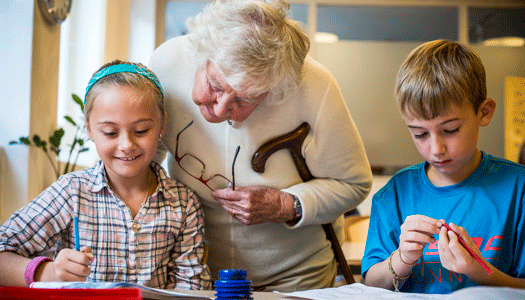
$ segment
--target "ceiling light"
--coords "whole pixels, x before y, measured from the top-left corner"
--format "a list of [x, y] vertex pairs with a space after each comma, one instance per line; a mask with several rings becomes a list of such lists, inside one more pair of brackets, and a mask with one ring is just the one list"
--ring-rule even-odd
[[332, 33], [322, 32], [316, 32], [314, 38], [315, 42], [318, 43], [324, 43], [322, 44], [330, 43], [334, 43], [338, 41], [338, 36]]
[[516, 47], [521, 47], [525, 46], [525, 39], [521, 37], [501, 37], [499, 38], [494, 38], [483, 41], [482, 45], [487, 46], [497, 46]]

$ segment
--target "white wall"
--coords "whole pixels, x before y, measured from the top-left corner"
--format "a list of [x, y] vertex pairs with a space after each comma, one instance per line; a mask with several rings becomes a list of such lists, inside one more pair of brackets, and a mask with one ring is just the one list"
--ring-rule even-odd
[[[93, 73], [104, 64], [115, 59], [126, 60], [147, 64], [155, 48], [155, 26], [156, 0], [118, 0], [92, 0], [88, 1], [74, 1], [68, 20], [62, 24], [62, 44], [68, 46], [61, 49], [60, 58], [60, 80], [59, 115], [68, 114], [77, 120], [82, 117], [77, 106], [71, 100], [71, 94], [76, 93], [83, 101], [86, 86]], [[99, 160], [94, 144], [88, 141], [89, 151], [81, 154], [78, 161], [78, 166], [91, 167]], [[66, 134], [63, 138], [64, 141], [72, 141], [74, 133], [74, 127], [60, 117], [57, 124], [65, 129]], [[65, 162], [68, 156], [64, 153], [60, 159]], [[123, 16], [124, 12], [129, 12], [129, 16]], [[115, 38], [119, 33], [123, 36]]]
[[131, 8], [129, 42], [129, 61], [138, 62], [147, 65], [152, 54], [155, 49], [156, 9], [156, 0], [131, 0]]
[[0, 89], [2, 97], [0, 99], [0, 155], [0, 222], [4, 221], [12, 212], [27, 203], [28, 165], [28, 148], [21, 146], [8, 146], [9, 141], [18, 139], [19, 136], [29, 136], [30, 119], [30, 101], [32, 50], [33, 24], [33, 1], [5, 0], [0, 2], [0, 40], [2, 44], [0, 48]]
[[[61, 26], [61, 45], [68, 45], [60, 50], [60, 58], [59, 96], [58, 107], [58, 116], [68, 115], [79, 121], [83, 116], [78, 107], [71, 99], [71, 94], [77, 94], [83, 101], [86, 87], [92, 75], [104, 62], [106, 15], [106, 0], [91, 0], [89, 1], [73, 1], [69, 17]], [[78, 165], [86, 167], [92, 167], [98, 159], [93, 143], [88, 141], [89, 152], [79, 156]], [[64, 128], [66, 133], [63, 138], [63, 144], [72, 141], [74, 137], [75, 129], [70, 123], [60, 117], [57, 121], [59, 127]], [[61, 155], [61, 161], [67, 161], [67, 153], [65, 150]]]
[[474, 50], [479, 54], [484, 64], [487, 76], [487, 84], [488, 96], [494, 98], [497, 103], [496, 112], [489, 126], [481, 129], [479, 143], [480, 149], [499, 157], [505, 157], [505, 92], [504, 88], [505, 82], [505, 78], [509, 76], [525, 77], [525, 48], [492, 47], [482, 46], [473, 46]]
[[[26, 204], [55, 180], [48, 161], [40, 150], [17, 145], [9, 147], [8, 142], [22, 136], [31, 136], [36, 133], [45, 139], [57, 126], [57, 110], [59, 116], [66, 114], [74, 117], [79, 117], [77, 105], [57, 105], [57, 98], [63, 103], [71, 102], [71, 93], [76, 93], [83, 99], [86, 85], [93, 72], [104, 63], [108, 48], [119, 47], [128, 47], [129, 40], [106, 43], [106, 10], [118, 11], [120, 7], [113, 1], [102, 0], [74, 1], [69, 18], [59, 26], [49, 26], [45, 24], [35, 1], [5, 0], [0, 2], [0, 66], [4, 71], [0, 73], [1, 108], [0, 113], [0, 223], [5, 221], [13, 212]], [[138, 28], [131, 26], [131, 39], [137, 43], [143, 43], [136, 49], [130, 50], [130, 59], [146, 63], [154, 49], [154, 34], [151, 30], [155, 23], [155, 0], [140, 1], [133, 0], [131, 19], [140, 19]], [[79, 161], [79, 165], [92, 166], [98, 158], [93, 145], [89, 145], [92, 150], [92, 154]], [[130, 26], [114, 19], [110, 26], [116, 30]], [[71, 135], [63, 137], [63, 143], [67, 143], [72, 138], [71, 127], [65, 131]], [[58, 126], [64, 126], [68, 124], [59, 117]], [[152, 20], [150, 27], [142, 25], [148, 20]], [[61, 38], [67, 42], [61, 43], [68, 46], [60, 48]], [[58, 76], [59, 63], [61, 76], [59, 83]], [[61, 95], [56, 91], [60, 85]], [[119, 58], [128, 59], [127, 54]]]
[[[393, 95], [395, 79], [399, 67], [411, 50], [421, 43], [360, 42], [356, 41], [345, 41], [332, 44], [318, 44], [316, 50], [316, 58], [331, 71], [338, 81], [352, 116], [362, 137], [371, 165], [390, 166], [405, 166], [421, 162], [422, 158], [413, 144], [406, 126], [399, 113]], [[494, 98], [497, 103], [496, 113], [490, 125], [481, 130], [479, 148], [487, 153], [504, 158], [504, 80], [506, 76], [525, 76], [525, 51], [521, 48], [510, 48], [475, 46], [474, 48], [479, 54], [486, 68], [488, 96]]]
[[40, 193], [57, 179], [44, 153], [38, 149], [21, 146], [9, 146], [8, 142], [22, 136], [32, 136], [36, 134], [46, 140], [56, 127], [59, 53], [60, 43], [60, 27], [46, 24], [35, 1], [3, 0], [0, 9], [0, 27], [2, 46], [0, 48], [2, 72], [0, 78], [2, 110], [0, 110], [0, 145], [5, 153], [1, 159], [0, 221], [3, 221], [17, 209], [21, 207]]

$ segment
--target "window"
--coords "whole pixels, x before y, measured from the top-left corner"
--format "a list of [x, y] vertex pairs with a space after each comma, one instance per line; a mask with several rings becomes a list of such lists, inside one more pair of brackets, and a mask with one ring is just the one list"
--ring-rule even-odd
[[165, 30], [165, 41], [170, 39], [181, 35], [185, 35], [188, 31], [186, 24], [187, 19], [196, 15], [203, 10], [205, 6], [210, 2], [207, 1], [169, 1], [166, 3]]
[[[204, 9], [206, 5], [210, 3], [209, 1], [167, 1], [165, 13], [165, 41], [181, 35], [185, 35], [188, 31], [186, 24], [187, 19], [196, 15]], [[291, 4], [290, 14], [294, 19], [299, 21], [306, 26], [307, 22], [307, 4]]]
[[504, 45], [505, 41], [514, 42], [515, 46], [524, 45], [525, 31], [525, 8], [484, 8], [473, 8], [469, 9], [469, 42], [475, 44], [481, 43], [485, 45]]
[[436, 39], [458, 40], [458, 9], [454, 7], [403, 7], [381, 6], [354, 6], [342, 5], [338, 6], [326, 5], [319, 5], [317, 12], [317, 31], [336, 34], [340, 40], [361, 40], [384, 41], [428, 41]]
[[308, 6], [305, 4], [295, 4], [291, 3], [290, 8], [290, 14], [291, 18], [300, 22], [304, 25], [304, 29], [306, 29], [307, 31], [308, 25]]

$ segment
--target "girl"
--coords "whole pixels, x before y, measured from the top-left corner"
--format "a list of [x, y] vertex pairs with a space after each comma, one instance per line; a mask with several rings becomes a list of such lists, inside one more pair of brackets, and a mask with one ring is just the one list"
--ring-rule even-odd
[[[157, 288], [203, 289], [212, 287], [209, 272], [203, 261], [204, 250], [203, 233], [203, 212], [195, 194], [182, 184], [168, 178], [164, 169], [152, 160], [156, 153], [159, 139], [165, 131], [167, 115], [164, 111], [162, 88], [155, 75], [141, 64], [127, 63], [118, 60], [105, 65], [95, 73], [87, 86], [85, 100], [85, 118], [87, 133], [94, 143], [100, 160], [95, 167], [64, 175], [26, 206], [14, 213], [0, 228], [0, 273], [8, 275], [0, 277], [0, 285], [23, 286], [35, 281], [126, 281]], [[54, 260], [40, 255], [49, 250], [55, 250]], [[78, 218], [78, 236], [75, 235], [74, 218]]]

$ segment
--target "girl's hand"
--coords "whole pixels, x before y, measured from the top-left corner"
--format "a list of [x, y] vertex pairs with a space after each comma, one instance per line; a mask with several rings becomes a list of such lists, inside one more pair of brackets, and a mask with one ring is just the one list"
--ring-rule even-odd
[[443, 226], [440, 231], [439, 235], [438, 248], [440, 259], [443, 267], [450, 271], [466, 275], [472, 277], [468, 274], [479, 274], [485, 271], [461, 244], [458, 239], [460, 238], [453, 232], [456, 232], [479, 257], [483, 259], [481, 254], [478, 248], [469, 236], [463, 227], [450, 223], [449, 226], [454, 231], [449, 231]]
[[37, 281], [85, 281], [87, 276], [91, 273], [90, 264], [94, 259], [90, 247], [84, 246], [78, 251], [71, 249], [64, 249], [60, 251], [54, 261], [41, 266], [43, 269], [41, 276], [36, 278]]
[[422, 255], [424, 246], [435, 241], [434, 235], [440, 234], [440, 228], [443, 224], [443, 220], [438, 220], [422, 215], [413, 215], [406, 217], [405, 222], [401, 225], [401, 229], [399, 250], [402, 261], [406, 264], [414, 264], [419, 260]]

